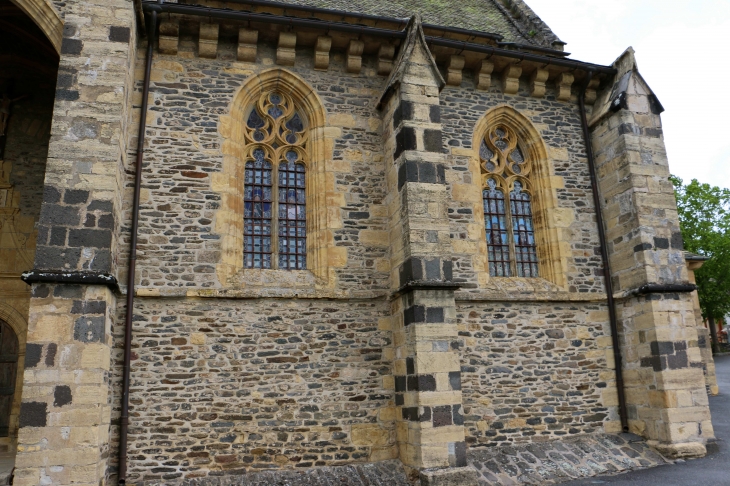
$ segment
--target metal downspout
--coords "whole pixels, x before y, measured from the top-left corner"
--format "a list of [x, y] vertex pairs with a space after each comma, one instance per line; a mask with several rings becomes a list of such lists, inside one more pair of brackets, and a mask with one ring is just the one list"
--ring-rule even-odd
[[[126, 308], [123, 371], [122, 396], [120, 423], [118, 478], [118, 484], [126, 484], [127, 466], [127, 447], [129, 416], [129, 400], [132, 330], [135, 287], [136, 253], [138, 237], [139, 213], [140, 197], [146, 126], [146, 116], [148, 107], [149, 87], [155, 35], [157, 27], [157, 11], [151, 11], [151, 20], [148, 25], [148, 40], [142, 98], [135, 169], [135, 179], [133, 201], [130, 249], [128, 268]], [[160, 5], [165, 0], [159, 0]]]
[[605, 284], [610, 325], [615, 368], [616, 385], [618, 396], [620, 420], [623, 432], [629, 431], [622, 365], [622, 359], [618, 332], [617, 315], [613, 293], [613, 287], [602, 211], [596, 173], [595, 162], [585, 106], [585, 94], [588, 86], [594, 74], [593, 70], [589, 70], [579, 94], [579, 103], [583, 133], [589, 169], [599, 237], [601, 254], [603, 263]]

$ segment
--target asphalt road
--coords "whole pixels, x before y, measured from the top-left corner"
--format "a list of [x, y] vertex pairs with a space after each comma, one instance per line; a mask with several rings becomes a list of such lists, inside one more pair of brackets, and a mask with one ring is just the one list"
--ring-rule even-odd
[[584, 486], [605, 484], [641, 486], [713, 486], [730, 485], [730, 356], [726, 355], [715, 358], [717, 376], [720, 394], [709, 398], [712, 417], [713, 426], [717, 441], [708, 445], [708, 454], [703, 458], [626, 473], [614, 476], [604, 476], [562, 483], [561, 486]]

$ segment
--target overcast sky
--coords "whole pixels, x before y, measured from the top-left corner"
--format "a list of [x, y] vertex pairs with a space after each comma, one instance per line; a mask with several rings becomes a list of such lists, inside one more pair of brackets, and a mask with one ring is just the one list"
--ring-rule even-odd
[[525, 0], [531, 7], [567, 45], [565, 49], [573, 59], [609, 65], [629, 46], [633, 46], [640, 72], [665, 108], [662, 119], [671, 172], [688, 182], [693, 179], [730, 189], [730, 0]]

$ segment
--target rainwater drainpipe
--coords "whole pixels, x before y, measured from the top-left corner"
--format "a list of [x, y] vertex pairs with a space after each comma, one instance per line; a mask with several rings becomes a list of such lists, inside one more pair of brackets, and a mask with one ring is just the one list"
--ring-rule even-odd
[[579, 104], [582, 124], [582, 128], [588, 161], [593, 198], [595, 207], [601, 254], [603, 263], [605, 285], [606, 291], [615, 368], [616, 385], [618, 396], [620, 419], [623, 433], [629, 431], [627, 411], [622, 366], [622, 359], [618, 331], [617, 318], [608, 252], [596, 172], [594, 156], [585, 106], [585, 94], [588, 86], [594, 74], [593, 70], [589, 69], [579, 95]]
[[[128, 265], [127, 291], [125, 325], [122, 396], [120, 424], [118, 479], [120, 485], [126, 484], [127, 466], [127, 447], [129, 416], [129, 398], [133, 313], [135, 286], [136, 254], [138, 235], [140, 197], [144, 150], [149, 91], [149, 87], [155, 35], [157, 27], [157, 11], [151, 11], [148, 25], [146, 58], [141, 107], [135, 170], [135, 179], [133, 201], [129, 260]], [[158, 4], [163, 4], [165, 0], [159, 0]]]

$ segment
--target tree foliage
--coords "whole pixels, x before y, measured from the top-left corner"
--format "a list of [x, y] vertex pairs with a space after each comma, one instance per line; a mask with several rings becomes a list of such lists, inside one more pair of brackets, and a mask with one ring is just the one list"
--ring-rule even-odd
[[701, 183], [694, 179], [685, 186], [682, 180], [675, 176], [670, 176], [674, 186], [685, 251], [711, 257], [701, 268], [695, 271], [702, 314], [704, 318], [720, 318], [730, 313], [730, 190]]

